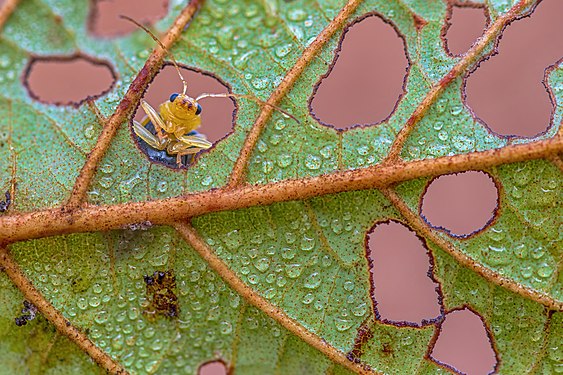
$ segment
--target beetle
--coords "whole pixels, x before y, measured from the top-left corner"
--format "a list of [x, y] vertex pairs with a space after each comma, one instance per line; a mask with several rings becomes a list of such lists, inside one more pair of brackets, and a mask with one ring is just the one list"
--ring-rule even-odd
[[[183, 84], [183, 93], [173, 93], [168, 100], [160, 104], [158, 112], [149, 103], [142, 99], [140, 103], [147, 116], [140, 122], [133, 120], [133, 130], [135, 134], [155, 150], [164, 150], [170, 155], [176, 155], [176, 163], [181, 167], [183, 155], [192, 155], [212, 147], [212, 143], [208, 141], [204, 135], [195, 131], [201, 124], [201, 116], [202, 108], [199, 101], [205, 98], [246, 98], [263, 105], [270, 106], [298, 122], [295, 117], [277, 106], [263, 101], [250, 95], [227, 93], [204, 93], [194, 98], [187, 95], [187, 84], [173, 55], [151, 31], [130, 17], [122, 15], [120, 17], [133, 23], [151, 36], [170, 57]], [[157, 134], [153, 134], [147, 127], [151, 123]]]

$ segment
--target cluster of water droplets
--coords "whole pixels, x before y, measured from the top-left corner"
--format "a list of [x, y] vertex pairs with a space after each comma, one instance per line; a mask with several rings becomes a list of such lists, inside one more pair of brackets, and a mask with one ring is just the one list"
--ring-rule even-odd
[[[16, 69], [14, 69], [14, 65], [16, 62], [11, 59], [7, 54], [3, 54], [0, 58], [0, 84], [6, 84], [15, 81], [18, 75]], [[19, 60], [18, 63], [22, 63]]]
[[[550, 214], [557, 206], [560, 184], [556, 179], [556, 170], [547, 170], [545, 162], [536, 162], [537, 166], [528, 164], [517, 166], [507, 166], [510, 170], [505, 172], [509, 177], [503, 179], [508, 204], [510, 208], [503, 211], [500, 223], [490, 228], [487, 234], [488, 245], [482, 251], [483, 258], [487, 264], [507, 270], [525, 280], [536, 288], [543, 289], [547, 287], [556, 271], [556, 253], [559, 228], [549, 220]], [[508, 224], [503, 224], [505, 220], [510, 220]]]
[[[369, 309], [365, 299], [369, 295], [360, 288], [356, 288], [356, 276], [351, 269], [341, 270], [341, 261], [329, 250], [318, 235], [318, 228], [302, 206], [295, 210], [288, 206], [275, 209], [263, 208], [257, 218], [245, 217], [221, 217], [216, 218], [218, 224], [207, 223], [205, 227], [197, 228], [206, 234], [206, 242], [238, 273], [242, 280], [258, 291], [265, 298], [289, 311], [305, 309], [314, 315], [333, 314], [327, 321], [334, 323], [327, 329], [347, 330], [365, 316]], [[324, 220], [318, 224], [330, 230], [333, 236], [344, 232], [355, 233], [356, 242], [361, 241], [360, 229], [353, 223], [351, 212], [345, 212], [342, 217], [330, 221]], [[278, 209], [284, 210], [287, 214], [285, 218], [276, 221], [275, 226], [271, 226], [262, 216], [279, 217]], [[260, 227], [251, 226], [239, 227], [242, 222], [262, 223]], [[208, 230], [216, 225], [225, 226], [224, 230], [213, 233]], [[338, 297], [333, 297], [331, 291], [334, 287], [339, 290]]]

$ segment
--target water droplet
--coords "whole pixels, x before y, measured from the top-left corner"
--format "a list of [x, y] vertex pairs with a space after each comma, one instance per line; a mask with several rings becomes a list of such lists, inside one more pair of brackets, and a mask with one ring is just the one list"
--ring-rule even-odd
[[287, 125], [287, 124], [284, 119], [280, 119], [276, 121], [275, 125], [275, 129], [280, 131], [284, 129]]
[[436, 103], [436, 109], [438, 113], [443, 113], [446, 109], [448, 105], [448, 100], [445, 98], [440, 98]]
[[204, 186], [208, 186], [212, 184], [213, 182], [213, 177], [211, 176], [206, 176], [201, 180], [201, 184]]
[[282, 248], [281, 251], [281, 255], [283, 259], [290, 260], [294, 258], [295, 254], [295, 250], [292, 248]]
[[363, 145], [364, 146], [359, 146], [357, 149], [358, 154], [363, 156], [368, 155], [369, 151], [369, 146]]
[[270, 288], [263, 292], [265, 293], [263, 294], [266, 299], [271, 299], [276, 296], [277, 290], [273, 288]]
[[159, 181], [157, 185], [157, 190], [162, 193], [166, 192], [166, 191], [168, 188], [168, 182], [166, 181]]
[[285, 268], [286, 274], [291, 278], [296, 278], [300, 276], [302, 272], [303, 269], [301, 264], [287, 264]]
[[258, 77], [252, 80], [252, 85], [255, 89], [260, 90], [262, 90], [268, 87], [269, 83], [270, 83], [269, 78], [265, 77], [261, 78]]
[[305, 10], [292, 8], [288, 13], [288, 16], [289, 20], [294, 21], [302, 21], [306, 19], [307, 15], [308, 14], [304, 11]]
[[286, 232], [285, 235], [286, 242], [289, 244], [293, 244], [296, 240], [297, 239], [296, 235], [292, 232]]
[[503, 247], [488, 246], [488, 248], [483, 251], [483, 255], [488, 263], [495, 266], [511, 264], [511, 260], [507, 253], [506, 249]]
[[0, 59], [0, 67], [3, 68], [7, 68], [11, 63], [11, 62], [8, 56], [1, 56]]
[[408, 346], [412, 345], [414, 341], [412, 337], [410, 336], [406, 336], [401, 339], [401, 344], [404, 346]]
[[268, 160], [264, 160], [262, 163], [262, 169], [265, 174], [269, 174], [273, 169], [274, 168], [274, 164], [272, 161]]
[[278, 164], [281, 168], [285, 168], [289, 166], [292, 163], [293, 159], [292, 155], [290, 154], [282, 154], [278, 156]]
[[347, 320], [338, 318], [334, 318], [334, 320], [335, 326], [338, 331], [344, 331], [348, 330], [352, 326], [354, 322], [350, 320]]
[[293, 46], [290, 44], [286, 44], [276, 48], [275, 54], [280, 58], [282, 58], [289, 54]]
[[267, 258], [259, 258], [254, 264], [254, 265], [260, 272], [264, 272], [268, 269], [270, 264], [270, 260]]
[[84, 298], [82, 297], [78, 299], [77, 304], [78, 308], [82, 310], [85, 310], [88, 306], [87, 300]]
[[474, 148], [474, 140], [464, 136], [457, 136], [452, 139], [454, 147], [458, 150], [461, 151], [466, 151], [470, 150]]
[[309, 289], [315, 289], [320, 285], [322, 281], [322, 277], [321, 276], [318, 272], [315, 272], [311, 274], [305, 279], [304, 286], [305, 287]]
[[527, 265], [526, 266], [522, 266], [520, 269], [520, 274], [521, 272], [522, 277], [526, 278], [526, 279], [531, 277], [533, 274], [533, 269], [531, 266]]
[[308, 169], [312, 170], [316, 170], [320, 168], [322, 163], [320, 157], [314, 155], [308, 154], [305, 159], [305, 165]]
[[320, 152], [321, 156], [326, 159], [331, 157], [332, 156], [333, 146], [329, 145], [328, 145], [324, 147], [320, 150]]
[[309, 251], [313, 249], [315, 245], [315, 240], [314, 238], [304, 237], [303, 238], [301, 242], [301, 249], [304, 251]]
[[86, 127], [84, 131], [85, 136], [87, 139], [91, 139], [95, 136], [96, 132], [94, 127], [95, 126], [91, 125], [87, 127]]
[[542, 278], [547, 278], [551, 276], [553, 272], [553, 268], [549, 265], [545, 263], [544, 263], [540, 265], [537, 271], [538, 276], [539, 276]]
[[333, 231], [335, 234], [339, 234], [342, 233], [343, 228], [342, 224], [339, 219], [333, 219], [331, 223], [331, 227]]
[[147, 49], [141, 51], [136, 55], [141, 59], [147, 59], [149, 55], [149, 50]]
[[240, 247], [242, 243], [242, 239], [240, 234], [238, 230], [235, 229], [226, 234], [225, 239], [224, 238], [225, 243], [230, 250], [234, 250], [239, 248]]
[[302, 300], [303, 304], [309, 305], [307, 304], [309, 304], [313, 301], [314, 297], [314, 295], [310, 293], [309, 293], [305, 295]]
[[367, 307], [368, 308], [366, 303], [361, 303], [352, 310], [352, 313], [356, 316], [360, 317], [365, 315], [367, 311]]
[[450, 112], [453, 116], [457, 116], [458, 115], [462, 112], [463, 108], [461, 105], [455, 105], [451, 107]]
[[344, 284], [344, 289], [348, 291], [352, 291], [354, 289], [354, 285], [355, 286], [353, 281], [346, 281]]
[[109, 174], [113, 173], [114, 169], [114, 167], [112, 164], [108, 163], [104, 164], [100, 167], [101, 172], [105, 174]]
[[95, 315], [94, 319], [96, 323], [100, 324], [104, 324], [108, 320], [109, 316], [107, 312], [108, 311], [103, 310], [99, 312], [99, 313]]
[[540, 246], [533, 248], [531, 251], [531, 255], [533, 259], [539, 259], [543, 257], [545, 253], [545, 251], [542, 246]]
[[220, 332], [225, 335], [232, 333], [233, 329], [232, 325], [230, 322], [224, 321], [220, 323]]
[[447, 140], [449, 136], [447, 132], [445, 131], [441, 131], [438, 133], [438, 137], [441, 141], [445, 141]]

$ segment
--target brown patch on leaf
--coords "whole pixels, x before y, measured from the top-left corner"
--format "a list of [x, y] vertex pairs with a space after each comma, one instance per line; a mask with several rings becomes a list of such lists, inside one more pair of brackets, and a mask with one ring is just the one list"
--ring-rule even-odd
[[358, 363], [360, 362], [360, 358], [363, 356], [364, 352], [363, 347], [368, 341], [374, 337], [371, 327], [364, 323], [359, 329], [355, 340], [353, 349], [347, 354], [347, 358], [351, 361]]
[[175, 277], [172, 270], [168, 271], [155, 271], [152, 276], [145, 275], [144, 279], [146, 286], [146, 296], [149, 304], [144, 311], [149, 317], [153, 317], [159, 315], [171, 318], [178, 318], [179, 312], [179, 308], [178, 299], [176, 295], [176, 286]]

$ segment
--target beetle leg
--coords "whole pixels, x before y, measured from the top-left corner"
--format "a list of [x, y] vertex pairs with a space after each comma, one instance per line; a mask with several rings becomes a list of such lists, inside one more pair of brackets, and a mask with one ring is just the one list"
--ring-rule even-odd
[[165, 136], [162, 133], [162, 131], [168, 132], [169, 127], [167, 125], [158, 112], [151, 106], [145, 100], [141, 99], [141, 106], [151, 121], [157, 133], [159, 139], [161, 139]]
[[163, 150], [166, 148], [166, 144], [168, 143], [166, 139], [160, 139], [153, 134], [141, 124], [133, 119], [133, 129], [136, 135], [140, 137], [144, 141], [152, 147], [158, 150]]
[[168, 154], [177, 154], [177, 162], [180, 167], [182, 165], [181, 160], [182, 156], [186, 155], [195, 154], [202, 150], [209, 149], [212, 145], [212, 143], [206, 140], [203, 136], [193, 135], [192, 136], [184, 135], [177, 140], [168, 144], [167, 149]]
[[184, 135], [180, 137], [177, 138], [179, 139], [186, 148], [190, 147], [191, 148], [198, 148], [200, 150], [209, 149], [212, 145], [212, 143], [206, 140], [203, 136], [195, 135]]

